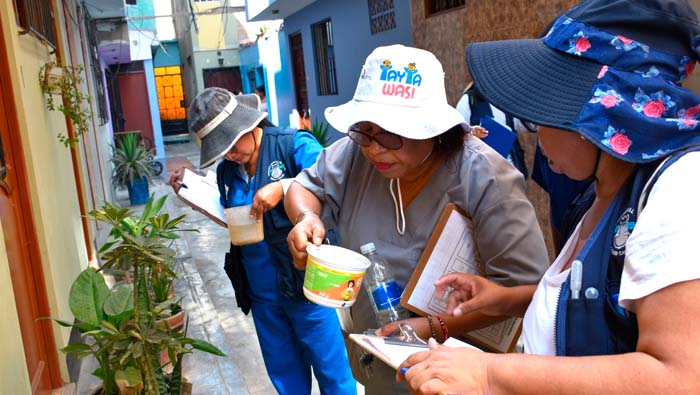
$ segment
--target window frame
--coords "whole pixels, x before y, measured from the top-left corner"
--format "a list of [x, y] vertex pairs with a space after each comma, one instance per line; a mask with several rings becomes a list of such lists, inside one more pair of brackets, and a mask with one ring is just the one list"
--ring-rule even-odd
[[13, 0], [17, 24], [21, 29], [20, 34], [30, 34], [52, 48], [56, 49], [57, 42], [55, 26], [55, 15], [53, 3], [52, 1], [47, 8], [45, 0]]
[[313, 45], [314, 59], [317, 88], [317, 95], [322, 96], [338, 95], [337, 71], [336, 67], [332, 25], [331, 18], [327, 18], [318, 22], [311, 24], [311, 32]]
[[[424, 0], [424, 4], [425, 14], [426, 18], [433, 16], [442, 14], [460, 9], [466, 8], [466, 0]], [[454, 2], [459, 3], [452, 5], [444, 4], [444, 6], [440, 8], [440, 4], [436, 4], [439, 2], [443, 3], [449, 3]]]

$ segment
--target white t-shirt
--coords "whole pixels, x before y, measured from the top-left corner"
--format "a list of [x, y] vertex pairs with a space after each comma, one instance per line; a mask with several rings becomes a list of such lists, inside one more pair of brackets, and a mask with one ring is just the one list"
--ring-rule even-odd
[[[700, 234], [698, 227], [700, 220], [700, 152], [693, 152], [683, 156], [663, 172], [651, 190], [647, 203], [638, 217], [636, 225], [626, 244], [626, 254], [619, 295], [620, 305], [634, 312], [634, 301], [649, 295], [672, 284], [700, 278], [700, 264], [697, 257], [697, 245]], [[578, 226], [558, 257], [541, 280], [524, 317], [523, 324], [523, 343], [525, 353], [544, 355], [555, 355], [554, 324], [557, 302], [561, 286], [568, 276], [568, 270], [561, 272], [562, 267], [572, 253], [579, 230]]]

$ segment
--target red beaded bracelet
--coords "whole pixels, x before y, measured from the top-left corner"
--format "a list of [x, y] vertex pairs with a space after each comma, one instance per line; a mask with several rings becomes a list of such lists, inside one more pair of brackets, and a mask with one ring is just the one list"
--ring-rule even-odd
[[448, 329], [446, 324], [442, 318], [438, 315], [436, 315], [436, 317], [440, 325], [443, 332], [443, 342], [448, 339], [449, 335]]

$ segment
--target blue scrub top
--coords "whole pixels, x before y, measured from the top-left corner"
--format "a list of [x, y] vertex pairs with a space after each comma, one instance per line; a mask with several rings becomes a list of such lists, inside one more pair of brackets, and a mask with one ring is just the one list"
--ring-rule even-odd
[[[266, 241], [245, 245], [241, 247], [243, 263], [249, 280], [251, 297], [255, 301], [280, 301], [282, 298], [278, 291], [276, 280], [276, 270]], [[233, 185], [228, 185], [227, 198], [233, 207], [252, 204], [254, 195], [256, 191], [255, 184], [257, 174], [250, 179], [243, 166], [237, 165], [233, 180]], [[323, 148], [309, 132], [299, 131], [294, 136], [294, 159], [298, 169], [303, 169], [315, 164], [317, 156]]]

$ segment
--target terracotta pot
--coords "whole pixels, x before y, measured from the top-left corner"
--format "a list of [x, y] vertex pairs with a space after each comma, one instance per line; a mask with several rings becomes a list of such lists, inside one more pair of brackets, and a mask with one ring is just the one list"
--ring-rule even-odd
[[[160, 328], [165, 329], [170, 328], [169, 333], [184, 333], [185, 326], [186, 316], [185, 310], [180, 307], [179, 311], [175, 314], [162, 320], [157, 320], [156, 325]], [[169, 364], [170, 360], [167, 349], [160, 350], [160, 361], [162, 366]], [[169, 366], [172, 367], [172, 364]]]

